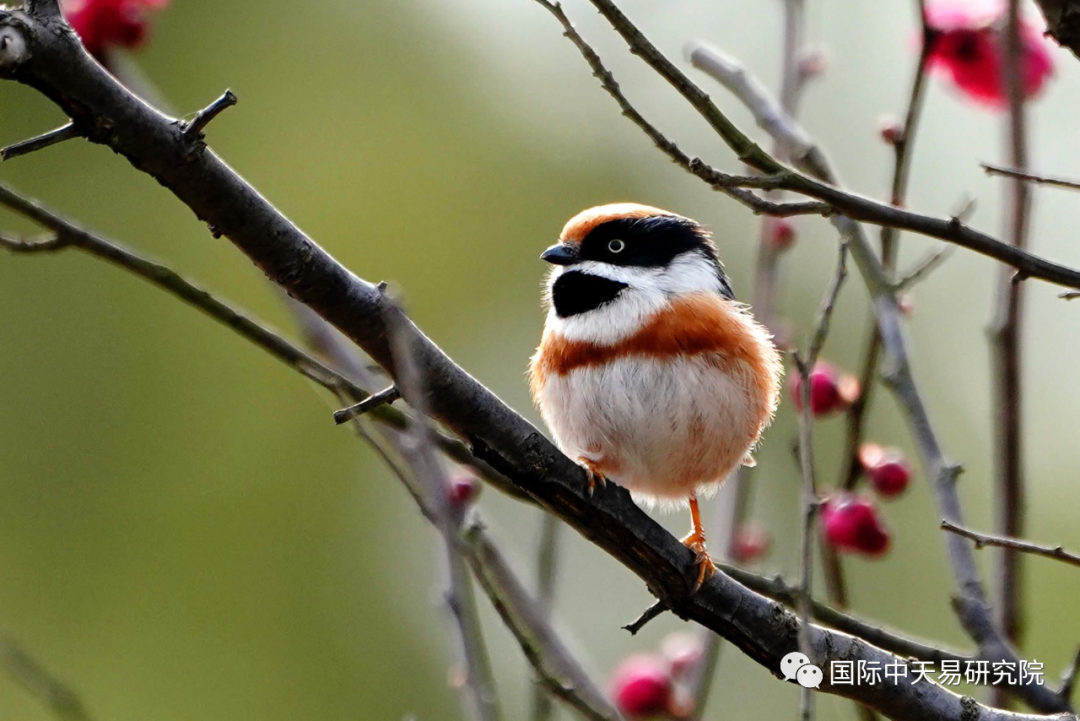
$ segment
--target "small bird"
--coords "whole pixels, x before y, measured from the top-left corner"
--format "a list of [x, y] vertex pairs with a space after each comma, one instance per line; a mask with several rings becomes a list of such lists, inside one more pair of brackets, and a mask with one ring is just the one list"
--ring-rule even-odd
[[754, 465], [752, 452], [776, 410], [783, 364], [769, 332], [751, 316], [746, 306], [737, 302], [708, 231], [692, 219], [632, 202], [593, 207], [576, 215], [565, 226], [558, 241], [539, 257], [554, 265], [546, 286], [545, 301], [548, 311], [542, 340], [532, 359], [529, 373], [532, 396], [560, 449], [586, 469], [590, 494], [609, 480], [630, 490], [637, 501], [690, 507], [693, 529], [682, 542], [696, 553], [699, 567], [695, 591], [715, 568], [707, 553], [698, 503], [699, 496], [713, 493], [739, 465]]

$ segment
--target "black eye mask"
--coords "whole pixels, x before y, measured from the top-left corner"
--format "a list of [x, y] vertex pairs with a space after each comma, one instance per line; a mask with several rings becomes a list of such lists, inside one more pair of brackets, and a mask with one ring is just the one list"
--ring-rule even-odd
[[579, 256], [581, 261], [594, 261], [627, 267], [659, 268], [666, 267], [678, 256], [685, 253], [697, 253], [713, 267], [719, 281], [721, 295], [734, 300], [734, 295], [723, 268], [707, 235], [699, 225], [687, 219], [674, 216], [653, 216], [645, 218], [622, 218], [602, 223], [592, 230], [581, 242]]
[[625, 283], [578, 271], [565, 271], [557, 278], [552, 289], [552, 300], [557, 317], [565, 318], [594, 310], [615, 300], [622, 291], [628, 287]]

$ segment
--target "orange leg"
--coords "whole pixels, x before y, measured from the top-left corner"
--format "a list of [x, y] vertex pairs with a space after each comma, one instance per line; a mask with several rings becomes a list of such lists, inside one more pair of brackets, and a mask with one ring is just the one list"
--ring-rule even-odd
[[588, 493], [591, 498], [597, 485], [603, 490], [606, 486], [607, 478], [598, 470], [596, 462], [584, 457], [578, 457], [577, 462], [585, 471], [588, 479]]
[[692, 518], [692, 526], [691, 533], [683, 539], [682, 543], [696, 553], [699, 572], [693, 591], [696, 592], [710, 575], [715, 572], [716, 568], [709, 556], [706, 549], [706, 541], [696, 494], [691, 494], [689, 502]]

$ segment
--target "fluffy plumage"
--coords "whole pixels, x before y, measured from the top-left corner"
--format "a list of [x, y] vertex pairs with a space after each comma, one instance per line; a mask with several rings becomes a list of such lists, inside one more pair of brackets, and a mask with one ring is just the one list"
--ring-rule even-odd
[[773, 416], [779, 395], [781, 362], [768, 333], [734, 298], [707, 232], [692, 220], [654, 208], [633, 204], [618, 204], [589, 209], [567, 222], [557, 246], [544, 255], [557, 264], [548, 281], [548, 314], [543, 338], [530, 366], [531, 393], [561, 450], [643, 499], [679, 503], [715, 489], [741, 463], [752, 463], [751, 452]]

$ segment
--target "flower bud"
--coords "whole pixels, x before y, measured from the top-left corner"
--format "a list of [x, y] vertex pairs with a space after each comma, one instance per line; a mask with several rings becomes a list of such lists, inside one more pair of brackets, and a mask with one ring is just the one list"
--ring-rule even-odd
[[912, 468], [901, 452], [894, 448], [885, 449], [875, 444], [864, 444], [859, 453], [860, 463], [866, 476], [879, 495], [888, 498], [897, 496], [903, 493], [910, 483], [912, 475]]
[[889, 534], [879, 517], [876, 508], [869, 499], [849, 494], [842, 494], [825, 499], [821, 509], [821, 520], [826, 541], [840, 550], [860, 553], [873, 557], [881, 556], [888, 550], [890, 542]]
[[481, 485], [475, 475], [460, 468], [457, 473], [451, 476], [447, 482], [448, 500], [452, 508], [464, 509], [472, 504], [480, 493]]
[[904, 133], [903, 124], [894, 116], [888, 115], [879, 118], [879, 132], [881, 137], [887, 144], [895, 146], [902, 141]]
[[633, 719], [643, 719], [667, 714], [673, 697], [673, 683], [668, 663], [660, 657], [642, 654], [629, 657], [618, 666], [612, 675], [611, 686], [616, 706], [623, 715]]
[[745, 564], [761, 559], [770, 551], [772, 539], [768, 531], [759, 524], [751, 522], [743, 525], [737, 530], [732, 548], [732, 557], [736, 562]]
[[[813, 416], [823, 416], [845, 409], [857, 400], [861, 392], [861, 386], [857, 378], [850, 374], [841, 372], [826, 362], [819, 361], [809, 373], [810, 389], [810, 408]], [[792, 373], [789, 377], [789, 389], [797, 410], [802, 409], [802, 378], [800, 373]]]
[[783, 251], [789, 249], [794, 243], [797, 238], [797, 231], [793, 222], [786, 218], [769, 218], [765, 220], [766, 226], [766, 240], [772, 248], [778, 251]]

